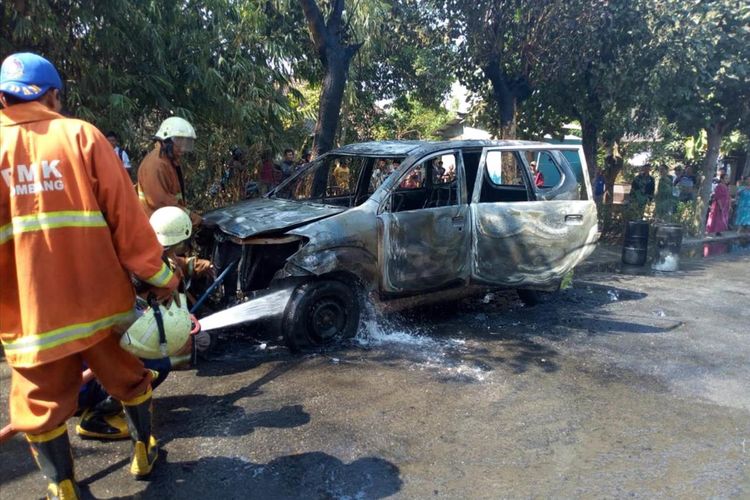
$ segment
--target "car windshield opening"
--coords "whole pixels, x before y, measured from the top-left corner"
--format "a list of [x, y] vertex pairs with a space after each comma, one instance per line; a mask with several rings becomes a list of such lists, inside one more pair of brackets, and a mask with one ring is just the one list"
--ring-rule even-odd
[[315, 160], [301, 172], [279, 187], [272, 196], [276, 198], [348, 207], [353, 207], [363, 203], [398, 166], [403, 158], [393, 158], [329, 154]]

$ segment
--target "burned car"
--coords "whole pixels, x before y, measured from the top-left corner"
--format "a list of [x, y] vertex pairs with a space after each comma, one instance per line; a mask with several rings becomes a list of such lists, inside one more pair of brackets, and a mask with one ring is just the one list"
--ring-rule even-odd
[[[216, 224], [214, 260], [219, 269], [237, 265], [224, 286], [230, 295], [250, 298], [270, 288], [288, 287], [293, 289], [283, 314], [281, 329], [290, 347], [299, 349], [353, 336], [358, 331], [364, 296], [383, 309], [447, 300], [489, 288], [515, 288], [523, 300], [533, 301], [537, 292], [556, 290], [564, 276], [593, 251], [597, 238], [597, 216], [582, 150], [577, 146], [521, 141], [489, 141], [467, 140], [442, 142], [410, 141], [367, 142], [349, 145], [320, 156], [262, 198], [244, 201], [206, 214], [204, 218]], [[535, 164], [539, 173], [532, 172], [531, 163]]]

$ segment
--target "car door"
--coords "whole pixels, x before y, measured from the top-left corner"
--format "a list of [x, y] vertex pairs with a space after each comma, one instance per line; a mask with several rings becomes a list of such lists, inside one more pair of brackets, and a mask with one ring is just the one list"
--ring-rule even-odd
[[[547, 287], [556, 283], [570, 270], [593, 251], [598, 235], [596, 207], [593, 200], [585, 161], [581, 146], [533, 144], [484, 148], [471, 204], [472, 234], [471, 279], [476, 282], [520, 288]], [[577, 154], [580, 171], [573, 167], [566, 157], [572, 153]], [[530, 169], [531, 162], [536, 162], [539, 174], [535, 175]]]
[[380, 290], [388, 294], [409, 294], [438, 289], [466, 283], [469, 275], [468, 258], [470, 244], [469, 215], [461, 155], [458, 150], [448, 150], [426, 156], [406, 171], [393, 185], [381, 205], [378, 216], [378, 255], [381, 278]]

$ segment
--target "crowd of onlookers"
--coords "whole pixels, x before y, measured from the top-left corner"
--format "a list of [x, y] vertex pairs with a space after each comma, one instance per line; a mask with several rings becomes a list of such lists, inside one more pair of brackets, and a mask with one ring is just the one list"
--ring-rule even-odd
[[[700, 182], [690, 165], [684, 168], [680, 166], [675, 167], [673, 176], [665, 165], [658, 166], [658, 181], [651, 174], [652, 165], [647, 163], [634, 178], [631, 184], [629, 207], [629, 217], [635, 219], [644, 218], [653, 201], [652, 217], [657, 222], [673, 222], [677, 208], [679, 203], [691, 203], [696, 200]], [[730, 186], [730, 178], [725, 167], [717, 169], [716, 175], [712, 180], [706, 228], [706, 233], [719, 235], [734, 226], [741, 233], [750, 232], [750, 175], [746, 176], [734, 186]], [[600, 180], [600, 173], [595, 181], [595, 193]]]

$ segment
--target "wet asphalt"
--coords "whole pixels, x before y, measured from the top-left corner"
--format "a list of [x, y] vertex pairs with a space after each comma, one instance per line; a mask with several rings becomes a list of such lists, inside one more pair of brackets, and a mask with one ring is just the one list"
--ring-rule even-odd
[[[202, 362], [196, 370], [176, 372], [159, 388], [155, 404], [155, 427], [164, 447], [162, 462], [149, 482], [134, 482], [128, 475], [129, 442], [105, 443], [72, 438], [79, 479], [88, 498], [355, 499], [396, 498], [749, 498], [750, 486], [750, 256], [731, 254], [685, 263], [682, 272], [660, 274], [595, 273], [576, 276], [573, 287], [532, 308], [524, 307], [511, 292], [492, 294], [448, 306], [430, 308], [374, 322], [351, 344], [308, 355], [294, 355], [275, 345], [259, 329], [222, 334], [211, 360]], [[0, 499], [40, 498], [45, 491], [22, 439], [17, 437], [0, 447]], [[0, 364], [0, 422], [7, 422], [8, 367]]]

